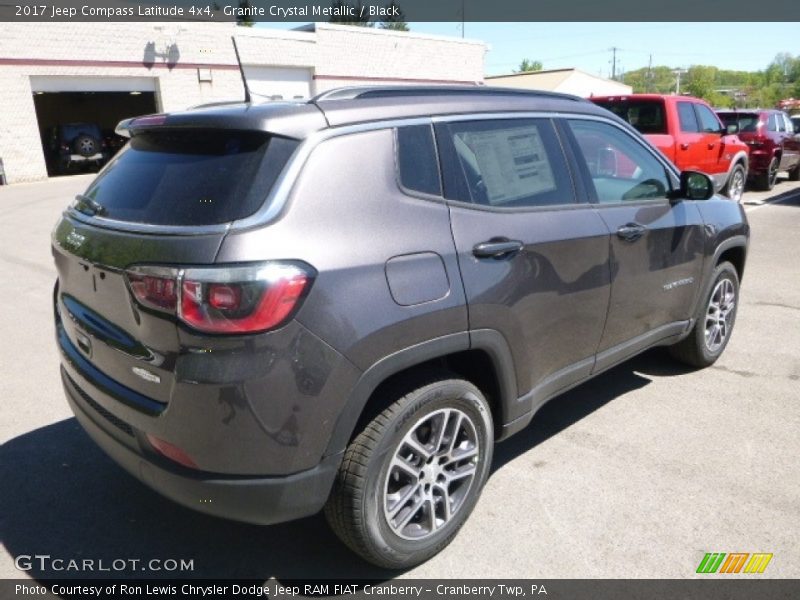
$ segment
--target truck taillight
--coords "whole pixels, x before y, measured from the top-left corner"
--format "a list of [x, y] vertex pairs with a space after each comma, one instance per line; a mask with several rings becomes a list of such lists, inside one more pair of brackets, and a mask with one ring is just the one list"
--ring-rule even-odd
[[137, 301], [147, 307], [173, 313], [188, 326], [202, 332], [218, 334], [242, 334], [262, 332], [279, 327], [294, 313], [307, 293], [313, 279], [313, 269], [301, 263], [275, 261], [241, 266], [175, 269], [162, 267], [137, 266], [126, 271], [130, 287]]

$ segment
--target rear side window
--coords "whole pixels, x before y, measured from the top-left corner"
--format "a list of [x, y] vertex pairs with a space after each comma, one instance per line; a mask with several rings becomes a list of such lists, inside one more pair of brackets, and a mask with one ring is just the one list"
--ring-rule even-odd
[[525, 208], [575, 203], [575, 198], [572, 183], [562, 150], [550, 120], [519, 119], [463, 122], [443, 125], [442, 131], [447, 158], [442, 162], [447, 171], [447, 197], [489, 207], [508, 208]]
[[401, 127], [397, 129], [398, 166], [400, 182], [403, 187], [409, 190], [435, 195], [441, 195], [441, 187], [437, 156], [434, 142], [432, 129], [430, 125]]
[[620, 101], [606, 102], [600, 101], [596, 103], [605, 108], [632, 125], [640, 132], [644, 134], [667, 134], [664, 106], [662, 100], [622, 100]]
[[776, 117], [774, 113], [770, 113], [768, 119], [768, 131], [774, 132], [778, 131]]
[[708, 133], [716, 133], [720, 131], [720, 124], [714, 112], [706, 106], [700, 104], [696, 104], [695, 107], [698, 113], [700, 123], [702, 131]]
[[699, 132], [700, 128], [698, 122], [692, 103], [688, 102], [677, 102], [677, 107], [681, 131], [689, 133]]
[[102, 207], [101, 215], [111, 219], [148, 224], [194, 226], [224, 223], [252, 215], [263, 203], [272, 186], [297, 145], [297, 141], [256, 132], [212, 131], [208, 130], [164, 131], [137, 134], [84, 194]]

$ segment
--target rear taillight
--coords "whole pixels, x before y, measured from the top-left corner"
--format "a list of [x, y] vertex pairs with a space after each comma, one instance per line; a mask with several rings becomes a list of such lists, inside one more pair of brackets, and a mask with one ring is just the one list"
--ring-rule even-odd
[[183, 322], [194, 329], [207, 333], [224, 334], [257, 333], [278, 327], [284, 323], [299, 306], [302, 299], [307, 293], [313, 278], [313, 270], [308, 266], [294, 262], [269, 262], [243, 266], [176, 269], [161, 267], [137, 266], [127, 271], [130, 288], [138, 302], [147, 307], [174, 313]]
[[148, 307], [163, 310], [174, 311], [177, 306], [178, 288], [177, 279], [180, 272], [176, 269], [161, 267], [134, 267], [127, 271], [127, 275], [130, 287], [136, 299], [142, 304]]

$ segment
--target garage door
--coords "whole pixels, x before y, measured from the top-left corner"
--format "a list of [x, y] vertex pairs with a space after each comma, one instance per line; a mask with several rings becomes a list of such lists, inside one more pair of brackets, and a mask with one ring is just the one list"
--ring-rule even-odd
[[269, 67], [249, 65], [245, 65], [244, 69], [248, 84], [256, 102], [270, 99], [277, 100], [306, 99], [311, 96], [312, 73], [310, 69], [296, 68]]
[[42, 149], [50, 176], [99, 170], [126, 141], [112, 132], [121, 119], [157, 112], [155, 79], [143, 77], [118, 78], [80, 77], [46, 77], [32, 76], [31, 87], [42, 144]]
[[148, 77], [120, 77], [116, 78], [96, 77], [50, 76], [31, 76], [31, 88], [33, 92], [136, 92], [155, 92], [155, 79]]

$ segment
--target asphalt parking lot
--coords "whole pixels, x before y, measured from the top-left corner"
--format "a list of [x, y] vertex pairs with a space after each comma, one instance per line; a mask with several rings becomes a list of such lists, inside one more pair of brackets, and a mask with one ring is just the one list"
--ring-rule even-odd
[[[437, 557], [400, 577], [509, 578], [691, 578], [705, 552], [767, 552], [775, 554], [763, 577], [800, 578], [800, 219], [800, 184], [781, 181], [772, 194], [747, 192], [744, 199], [753, 232], [735, 333], [724, 355], [714, 368], [693, 372], [676, 365], [660, 350], [651, 351], [552, 401], [526, 431], [497, 447], [493, 474], [474, 513], [452, 545]], [[4, 238], [0, 247], [0, 332], [0, 396], [2, 403], [0, 466], [0, 578], [21, 577], [13, 557], [40, 554], [66, 559], [194, 559], [192, 573], [145, 572], [139, 576], [179, 575], [201, 578], [268, 578], [394, 577], [361, 563], [337, 541], [319, 516], [274, 527], [247, 526], [198, 514], [160, 498], [115, 466], [82, 432], [69, 411], [61, 389], [51, 322], [51, 294], [54, 276], [48, 237], [60, 211], [91, 177], [81, 176], [0, 188], [0, 222]], [[27, 577], [88, 576], [33, 568]]]

